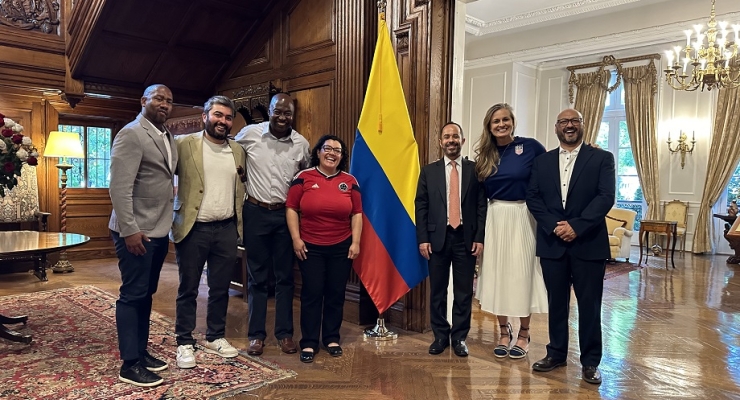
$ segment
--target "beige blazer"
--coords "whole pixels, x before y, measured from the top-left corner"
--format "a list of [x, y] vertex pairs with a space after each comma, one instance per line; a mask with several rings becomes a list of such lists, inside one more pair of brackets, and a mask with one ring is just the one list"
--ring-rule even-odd
[[[176, 244], [184, 239], [192, 228], [196, 220], [198, 209], [202, 202], [204, 190], [203, 149], [203, 131], [191, 134], [176, 136], [175, 141], [179, 156], [177, 165], [178, 185], [177, 193], [175, 197], [172, 229], [170, 237]], [[242, 211], [246, 188], [245, 184], [237, 177], [235, 184], [234, 210], [237, 217], [237, 226], [239, 238], [243, 238]], [[232, 150], [234, 158], [234, 169], [241, 167], [246, 173], [246, 154], [243, 148], [236, 142], [229, 139], [228, 142]]]
[[172, 225], [173, 195], [173, 179], [174, 171], [168, 163], [167, 154], [164, 140], [168, 140], [171, 148], [172, 166], [177, 165], [178, 155], [171, 134], [163, 137], [158, 134], [156, 128], [140, 113], [136, 119], [128, 124], [116, 135], [111, 148], [110, 183], [109, 191], [113, 208], [108, 228], [119, 233], [122, 238], [141, 232], [152, 238], [166, 237]]

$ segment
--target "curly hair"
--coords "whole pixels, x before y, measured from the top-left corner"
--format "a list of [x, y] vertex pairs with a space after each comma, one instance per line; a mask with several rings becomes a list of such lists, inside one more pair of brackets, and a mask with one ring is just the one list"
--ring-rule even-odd
[[516, 120], [511, 106], [506, 103], [498, 103], [490, 107], [486, 113], [483, 122], [483, 131], [475, 147], [476, 173], [479, 181], [483, 181], [489, 176], [494, 175], [497, 171], [500, 158], [495, 139], [490, 129], [491, 121], [495, 112], [504, 109], [508, 111], [511, 117], [513, 126], [511, 135], [513, 136], [516, 125]]
[[333, 140], [339, 142], [342, 150], [341, 154], [341, 158], [338, 164], [337, 169], [340, 171], [346, 171], [348, 156], [348, 151], [346, 146], [342, 139], [337, 136], [333, 135], [327, 134], [318, 139], [317, 143], [313, 148], [311, 153], [310, 166], [313, 167], [318, 166], [320, 162], [318, 154], [326, 141]]

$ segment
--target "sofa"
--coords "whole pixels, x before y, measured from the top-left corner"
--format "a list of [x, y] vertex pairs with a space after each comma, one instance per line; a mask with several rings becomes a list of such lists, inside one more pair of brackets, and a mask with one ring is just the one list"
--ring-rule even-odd
[[634, 234], [633, 229], [637, 213], [633, 210], [617, 208], [612, 208], [606, 216], [606, 221], [611, 255], [611, 259], [623, 258], [629, 261], [631, 246], [631, 239]]

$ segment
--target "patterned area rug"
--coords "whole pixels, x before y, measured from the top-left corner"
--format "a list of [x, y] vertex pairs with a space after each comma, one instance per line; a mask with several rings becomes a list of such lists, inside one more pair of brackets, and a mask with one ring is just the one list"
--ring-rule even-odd
[[[198, 367], [191, 369], [178, 369], [175, 364], [176, 346], [173, 321], [153, 311], [149, 351], [153, 355], [168, 362], [170, 367], [161, 373], [164, 383], [158, 387], [147, 389], [119, 382], [118, 373], [120, 367], [115, 324], [115, 296], [93, 286], [83, 286], [0, 298], [0, 309], [5, 316], [29, 315], [28, 326], [10, 325], [16, 330], [33, 335], [33, 341], [29, 346], [0, 339], [0, 399], [159, 399], [223, 399], [283, 379], [295, 376], [295, 372], [282, 369], [261, 359], [241, 355], [235, 358], [227, 359], [200, 351], [196, 352]], [[196, 335], [196, 339], [202, 341], [204, 337]]]
[[606, 270], [604, 280], [605, 280], [631, 272], [631, 271], [639, 269], [638, 265], [634, 263], [626, 262], [612, 261], [606, 263]]

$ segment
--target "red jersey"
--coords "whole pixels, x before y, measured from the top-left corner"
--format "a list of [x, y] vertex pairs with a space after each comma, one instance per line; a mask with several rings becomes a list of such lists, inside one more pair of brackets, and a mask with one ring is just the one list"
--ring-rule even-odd
[[288, 192], [286, 207], [293, 209], [300, 212], [300, 234], [303, 241], [316, 245], [332, 245], [342, 242], [351, 236], [351, 216], [362, 213], [362, 207], [359, 186], [354, 176], [341, 171], [331, 176], [324, 175], [318, 168], [314, 167], [299, 172], [295, 177]]

